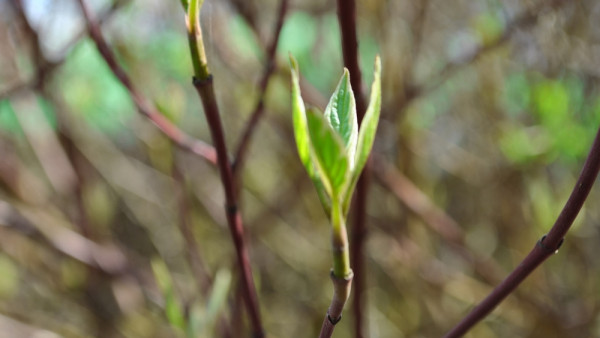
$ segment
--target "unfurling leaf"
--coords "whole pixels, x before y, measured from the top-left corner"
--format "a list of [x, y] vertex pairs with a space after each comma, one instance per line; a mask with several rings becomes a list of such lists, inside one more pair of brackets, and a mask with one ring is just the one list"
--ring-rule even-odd
[[350, 160], [350, 167], [354, 167], [354, 160], [358, 131], [356, 105], [353, 91], [350, 83], [350, 79], [348, 70], [344, 68], [344, 72], [325, 110], [324, 115], [330, 125], [341, 137], [344, 144]]
[[345, 185], [349, 172], [349, 163], [342, 139], [336, 131], [332, 129], [324, 115], [314, 109], [308, 109], [307, 114], [308, 128], [313, 152], [320, 172], [322, 181], [325, 187], [332, 199], [338, 198], [340, 192]]
[[381, 64], [378, 56], [375, 61], [375, 72], [371, 92], [370, 102], [359, 131], [357, 122], [356, 105], [353, 91], [351, 87], [348, 69], [344, 69], [344, 73], [323, 114], [313, 109], [306, 110], [305, 106], [300, 93], [298, 65], [295, 59], [290, 54], [290, 60], [292, 71], [292, 102], [294, 130], [299, 156], [316, 188], [326, 213], [331, 216], [332, 202], [342, 203], [342, 210], [345, 217], [347, 213], [350, 201], [358, 179], [366, 163], [372, 148], [379, 119], [381, 103]]
[[381, 102], [381, 62], [378, 55], [375, 60], [374, 71], [374, 79], [371, 87], [370, 102], [361, 124], [358, 136], [357, 148], [354, 167], [350, 184], [345, 199], [343, 207], [344, 213], [347, 213], [351, 198], [353, 192], [359, 177], [366, 163], [372, 148], [380, 116]]
[[320, 200], [327, 215], [330, 215], [331, 202], [325, 191], [325, 187], [321, 180], [315, 164], [311, 158], [310, 142], [307, 122], [305, 105], [302, 99], [300, 90], [298, 64], [290, 53], [290, 57], [292, 84], [292, 99], [293, 121], [295, 138], [299, 156], [301, 161], [314, 184]]

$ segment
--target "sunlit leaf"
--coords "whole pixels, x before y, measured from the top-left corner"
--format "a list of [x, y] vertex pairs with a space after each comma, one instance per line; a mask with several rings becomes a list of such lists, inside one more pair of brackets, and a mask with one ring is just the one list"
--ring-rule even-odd
[[313, 152], [321, 175], [321, 180], [332, 197], [339, 196], [339, 192], [346, 182], [349, 172], [349, 163], [341, 137], [331, 128], [323, 115], [314, 109], [308, 109], [307, 114], [308, 129]]
[[301, 96], [299, 82], [299, 75], [298, 66], [296, 60], [290, 55], [291, 72], [292, 80], [291, 91], [292, 89], [292, 108], [294, 132], [298, 153], [302, 163], [311, 177], [313, 177], [315, 169], [314, 168], [310, 158], [310, 144], [308, 128], [306, 118], [306, 110]]
[[357, 181], [366, 163], [372, 148], [379, 120], [381, 105], [381, 62], [378, 55], [375, 60], [374, 73], [374, 79], [371, 88], [370, 102], [362, 122], [358, 136], [355, 164], [352, 175], [352, 179], [346, 194], [343, 209], [345, 214], [347, 212], [353, 191]]
[[298, 64], [290, 53], [291, 74], [292, 80], [292, 105], [293, 121], [295, 138], [299, 156], [301, 161], [314, 184], [326, 214], [329, 215], [331, 207], [331, 203], [326, 193], [324, 184], [322, 183], [316, 167], [311, 158], [310, 143], [305, 106], [300, 93]]
[[324, 115], [333, 129], [340, 135], [348, 153], [348, 158], [353, 162], [349, 165], [352, 167], [355, 153], [358, 131], [358, 127], [356, 113], [356, 105], [353, 91], [350, 82], [349, 71], [344, 68], [344, 72], [325, 110]]

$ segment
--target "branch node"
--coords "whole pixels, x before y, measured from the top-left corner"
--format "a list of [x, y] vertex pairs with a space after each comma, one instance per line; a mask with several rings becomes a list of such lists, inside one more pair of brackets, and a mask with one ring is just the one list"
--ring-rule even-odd
[[337, 318], [332, 318], [329, 314], [329, 310], [327, 313], [327, 317], [329, 321], [332, 325], [336, 325], [342, 318], [342, 315], [341, 315]]
[[558, 244], [554, 249], [547, 246], [543, 243], [544, 239], [548, 236], [546, 235], [545, 235], [537, 242], [537, 246], [544, 250], [546, 252], [550, 254], [556, 254], [562, 245], [564, 241], [564, 238], [562, 238]]
[[238, 208], [237, 204], [227, 204], [225, 208], [226, 209], [226, 213], [231, 216], [236, 214], [238, 212]]
[[340, 284], [345, 285], [349, 283], [353, 280], [354, 275], [352, 270], [343, 278], [336, 276], [333, 269], [331, 269], [330, 272], [330, 277], [332, 280], [334, 284]]
[[256, 332], [252, 334], [252, 338], [264, 338], [265, 336], [264, 332], [262, 331], [258, 332]]
[[203, 79], [202, 79], [195, 76], [193, 78], [192, 84], [193, 82], [194, 87], [198, 88], [203, 87], [207, 85], [209, 85], [213, 83], [213, 77], [211, 73], [209, 76]]

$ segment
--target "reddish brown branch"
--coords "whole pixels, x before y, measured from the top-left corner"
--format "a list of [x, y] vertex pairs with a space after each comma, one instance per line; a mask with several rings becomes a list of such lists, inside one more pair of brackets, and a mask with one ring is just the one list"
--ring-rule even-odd
[[544, 261], [558, 250], [563, 241], [564, 237], [581, 209], [600, 171], [600, 131], [599, 129], [582, 171], [567, 202], [549, 233], [539, 241], [528, 255], [503, 282], [498, 285], [491, 293], [444, 337], [448, 338], [461, 337], [477, 323], [484, 318], [505, 298], [518, 287], [520, 283]]
[[390, 163], [386, 161], [380, 156], [374, 155], [374, 175], [382, 184], [396, 195], [408, 209], [418, 215], [436, 232], [446, 241], [462, 245], [464, 240], [464, 234], [462, 229], [455, 220], [434, 204], [415, 184], [400, 172]]
[[276, 56], [276, 52], [284, 18], [288, 8], [289, 0], [281, 0], [279, 8], [272, 41], [267, 49], [266, 62], [266, 66], [262, 77], [259, 83], [259, 100], [246, 125], [236, 149], [233, 165], [234, 175], [238, 175], [237, 174], [243, 165], [252, 136], [264, 111], [264, 101], [269, 80], [275, 69], [276, 64], [275, 60]]
[[377, 154], [373, 154], [373, 167], [374, 177], [380, 184], [391, 192], [411, 211], [419, 217], [451, 247], [456, 252], [467, 262], [473, 265], [476, 272], [492, 285], [497, 283], [502, 279], [501, 269], [497, 263], [492, 259], [482, 258], [472, 254], [465, 248], [465, 235], [463, 230], [453, 218], [441, 209], [435, 205], [433, 201], [408, 178], [399, 171], [390, 163]]
[[[28, 90], [34, 88], [42, 88], [44, 80], [47, 80], [54, 70], [64, 63], [68, 54], [68, 51], [82, 39], [87, 34], [87, 30], [83, 28], [83, 30], [74, 35], [65, 45], [58, 54], [60, 57], [56, 60], [51, 61], [46, 59], [40, 51], [41, 58], [37, 59], [36, 65], [36, 70], [34, 76], [16, 84], [11, 87], [0, 92], [0, 100], [7, 98], [24, 90]], [[115, 0], [108, 8], [104, 10], [98, 15], [97, 23], [100, 27], [105, 22], [122, 6], [129, 0], [123, 1]], [[16, 1], [12, 1], [19, 6], [16, 10], [22, 11], [21, 1]], [[37, 37], [37, 33], [32, 29], [27, 28], [28, 31], [35, 33], [34, 42], [39, 40]], [[39, 44], [38, 47], [33, 48], [41, 51]]]
[[140, 113], [145, 116], [155, 124], [162, 132], [167, 137], [179, 147], [184, 150], [191, 152], [203, 158], [214, 165], [217, 157], [214, 148], [200, 140], [194, 138], [184, 132], [157, 111], [141, 93], [136, 89], [131, 80], [124, 70], [117, 61], [116, 57], [106, 42], [97, 23], [92, 20], [90, 13], [83, 0], [78, 0], [87, 24], [90, 36], [94, 41], [100, 54], [108, 65], [113, 73], [128, 91]]
[[222, 126], [211, 77], [203, 81], [194, 78], [194, 85], [200, 96], [214, 144], [218, 160], [217, 162], [225, 192], [226, 202], [226, 211], [227, 219], [235, 249], [242, 280], [243, 295], [250, 318], [253, 330], [253, 337], [264, 337], [264, 332], [261, 321], [256, 291], [250, 266], [250, 261], [245, 241], [241, 216], [238, 209], [236, 191], [232, 168], [228, 160], [227, 150]]
[[[350, 247], [350, 258], [354, 275], [353, 284], [353, 303], [352, 308], [354, 317], [355, 338], [363, 337], [364, 325], [363, 319], [365, 310], [364, 301], [365, 280], [363, 246], [367, 235], [366, 223], [366, 205], [371, 167], [369, 160], [357, 184], [353, 207], [353, 224]], [[355, 96], [357, 111], [358, 121], [361, 122], [366, 111], [366, 105], [362, 88], [362, 77], [359, 62], [357, 32], [356, 5], [355, 0], [337, 0], [337, 10], [341, 33], [344, 64], [350, 73], [350, 80]]]
[[355, 97], [357, 109], [358, 121], [361, 122], [366, 111], [366, 106], [363, 94], [362, 85], [362, 77], [359, 65], [358, 46], [357, 34], [356, 5], [355, 0], [337, 0], [338, 16], [340, 27], [342, 42], [342, 46], [344, 65], [350, 71], [350, 79], [351, 85], [356, 97]]

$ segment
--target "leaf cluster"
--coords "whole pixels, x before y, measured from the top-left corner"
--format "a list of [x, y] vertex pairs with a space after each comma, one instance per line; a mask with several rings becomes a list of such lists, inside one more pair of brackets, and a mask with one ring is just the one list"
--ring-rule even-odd
[[350, 83], [350, 74], [346, 68], [323, 114], [315, 107], [306, 108], [300, 92], [298, 63], [290, 54], [292, 81], [292, 103], [294, 130], [298, 152], [301, 160], [315, 186], [325, 212], [331, 217], [332, 205], [340, 205], [344, 216], [347, 215], [352, 195], [359, 177], [366, 163], [372, 147], [380, 115], [381, 99], [381, 82], [380, 78], [381, 64], [379, 57], [375, 59], [374, 79], [372, 84], [370, 102], [359, 131], [354, 93]]

